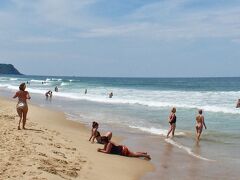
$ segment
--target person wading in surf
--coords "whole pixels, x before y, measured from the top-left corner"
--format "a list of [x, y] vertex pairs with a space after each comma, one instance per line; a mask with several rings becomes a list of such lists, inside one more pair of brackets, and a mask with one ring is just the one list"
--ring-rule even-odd
[[199, 113], [196, 117], [196, 127], [195, 125], [196, 129], [196, 138], [197, 142], [199, 142], [203, 127], [204, 126], [206, 130], [207, 128], [205, 124], [204, 117], [202, 114], [203, 112], [201, 109], [197, 112]]

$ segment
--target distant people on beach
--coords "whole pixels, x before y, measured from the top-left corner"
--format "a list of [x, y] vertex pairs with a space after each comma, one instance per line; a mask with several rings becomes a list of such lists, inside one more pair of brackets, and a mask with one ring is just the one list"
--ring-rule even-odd
[[45, 93], [46, 99], [50, 98], [48, 97], [52, 98], [52, 91], [50, 90]]
[[116, 143], [109, 141], [110, 140], [106, 137], [104, 137], [103, 136], [102, 141], [104, 145], [104, 147], [103, 149], [99, 148], [96, 150], [99, 152], [110, 154], [114, 154], [123, 156], [132, 157], [142, 157], [148, 160], [152, 159], [151, 158], [150, 155], [149, 155], [145, 152], [133, 152], [129, 150], [127, 146], [121, 145], [117, 145]]
[[99, 125], [98, 123], [94, 121], [93, 123], [92, 121], [92, 126], [91, 135], [89, 139], [89, 142], [90, 140], [93, 144], [95, 139], [96, 139], [99, 144], [103, 144], [102, 138], [103, 139], [105, 137], [107, 137], [110, 141], [112, 137], [112, 132], [108, 132], [103, 136], [102, 137], [99, 131], [98, 132]]
[[177, 108], [173, 107], [169, 116], [169, 122], [170, 126], [167, 136], [168, 139], [170, 133], [172, 132], [172, 137], [174, 137], [175, 130], [176, 126], [176, 122], [177, 118], [175, 112], [176, 114], [176, 109]]
[[202, 114], [203, 112], [201, 109], [197, 112], [199, 113], [196, 117], [196, 137], [197, 143], [200, 139], [201, 134], [202, 132], [203, 126], [204, 126], [206, 130], [207, 128], [205, 124], [204, 117]]
[[27, 84], [30, 85], [30, 83], [31, 82], [27, 81]]
[[239, 98], [236, 106], [236, 108], [240, 108], [240, 100]]
[[112, 98], [113, 96], [113, 92], [109, 93], [109, 98]]
[[85, 94], [87, 94], [87, 89], [85, 89]]
[[23, 121], [22, 128], [25, 129], [26, 121], [28, 110], [28, 108], [27, 99], [31, 99], [31, 98], [28, 91], [25, 91], [26, 87], [26, 85], [27, 84], [24, 83], [20, 84], [19, 89], [13, 97], [14, 98], [18, 98], [18, 102], [16, 106], [16, 109], [20, 119], [19, 118], [18, 129], [19, 130], [21, 129], [20, 126], [22, 119]]
[[56, 85], [55, 90], [55, 92], [58, 92], [58, 87]]

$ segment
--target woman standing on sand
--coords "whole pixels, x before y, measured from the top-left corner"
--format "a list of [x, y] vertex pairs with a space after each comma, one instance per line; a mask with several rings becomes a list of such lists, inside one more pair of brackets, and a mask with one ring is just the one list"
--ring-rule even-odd
[[20, 117], [18, 126], [18, 130], [20, 130], [20, 126], [21, 120], [23, 120], [23, 124], [22, 128], [25, 129], [26, 119], [28, 111], [27, 99], [31, 99], [30, 95], [29, 95], [28, 91], [25, 91], [26, 87], [26, 85], [27, 84], [24, 83], [20, 84], [19, 89], [13, 97], [13, 98], [17, 98], [18, 96], [18, 102], [16, 108], [17, 112], [19, 116]]
[[145, 158], [149, 160], [151, 159], [150, 155], [149, 155], [145, 152], [132, 152], [128, 149], [129, 148], [123, 145], [117, 145], [113, 142], [109, 141], [107, 137], [103, 137], [102, 141], [104, 145], [104, 147], [103, 149], [99, 148], [96, 150], [99, 152], [110, 154], [114, 154], [119, 155], [130, 157], [141, 157]]
[[169, 116], [169, 122], [170, 126], [167, 136], [168, 139], [170, 133], [172, 132], [172, 137], [174, 137], [174, 134], [176, 126], [176, 120], [177, 118], [175, 114], [176, 113], [176, 109], [177, 108], [173, 107]]
[[201, 134], [202, 132], [203, 126], [204, 126], [206, 130], [207, 128], [205, 124], [204, 117], [202, 114], [202, 110], [201, 109], [198, 111], [199, 113], [196, 117], [196, 138], [198, 142], [200, 139]]

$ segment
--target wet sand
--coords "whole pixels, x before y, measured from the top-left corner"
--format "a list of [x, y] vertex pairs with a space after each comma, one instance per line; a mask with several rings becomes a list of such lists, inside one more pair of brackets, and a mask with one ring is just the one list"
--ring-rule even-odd
[[[231, 159], [231, 156], [219, 157], [213, 151], [217, 149], [219, 153], [223, 147], [218, 144], [213, 149], [209, 149], [211, 144], [211, 148], [214, 142], [206, 141], [204, 133], [199, 145], [195, 144], [194, 138], [186, 136], [174, 138], [178, 145], [173, 145], [165, 141], [165, 138], [160, 136], [141, 133], [137, 131], [126, 129], [126, 131], [120, 130], [121, 128], [117, 126], [113, 128], [113, 141], [119, 141], [120, 138], [115, 136], [115, 133], [125, 138], [122, 143], [127, 145], [133, 150], [146, 150], [153, 156], [150, 162], [143, 160], [99, 153], [95, 150], [103, 145], [89, 143], [89, 129], [82, 124], [77, 122], [66, 120], [62, 112], [52, 111], [42, 108], [36, 106], [30, 105], [28, 118], [26, 127], [30, 129], [17, 131], [18, 118], [15, 109], [16, 102], [9, 99], [0, 98], [0, 131], [1, 135], [0, 144], [0, 179], [95, 179], [102, 179], [106, 180], [111, 179], [123, 179], [130, 180], [139, 179], [146, 180], [169, 179], [188, 180], [192, 179], [196, 180], [209, 179], [232, 180], [239, 179], [240, 175], [238, 171], [239, 167], [239, 152], [228, 152], [235, 154], [236, 159]], [[210, 159], [210, 161], [195, 157], [188, 154], [187, 149], [176, 147], [182, 144], [187, 145], [194, 154], [199, 154], [204, 158]]]
[[[88, 141], [89, 135], [89, 130], [83, 124], [67, 120], [62, 112], [52, 111], [29, 104], [29, 112], [26, 126], [27, 130], [17, 130], [18, 118], [15, 108], [16, 102], [9, 99], [0, 98], [0, 132], [1, 136], [0, 141], [0, 179], [72, 179], [105, 180], [109, 179], [120, 180], [130, 180], [139, 179], [146, 173], [154, 170], [153, 165], [148, 161], [140, 159], [105, 154], [97, 152], [97, 148], [103, 146], [98, 144], [92, 144]], [[113, 141], [119, 140], [113, 134]]]
[[[206, 149], [207, 143], [205, 143], [203, 139], [198, 146], [193, 140], [192, 142], [191, 151], [187, 153], [187, 150], [177, 147], [165, 141], [165, 139], [152, 135], [143, 137], [145, 138], [140, 140], [145, 142], [144, 146], [148, 146], [151, 150], [150, 152], [152, 156], [152, 162], [156, 168], [154, 172], [146, 174], [143, 179], [146, 180], [151, 179], [158, 180], [156, 179], [171, 180], [193, 180], [201, 180], [205, 179], [210, 180], [214, 179], [223, 180], [235, 180], [239, 179], [240, 175], [239, 170], [239, 163], [235, 163], [240, 159], [235, 159], [233, 160], [228, 157], [217, 157], [212, 153], [209, 152], [206, 154], [201, 151], [204, 149]], [[178, 141], [178, 145], [182, 143], [179, 142], [179, 138], [174, 138], [174, 141]], [[141, 148], [143, 144], [138, 144], [135, 148]], [[199, 155], [199, 157], [195, 157], [194, 155]], [[194, 154], [188, 154], [192, 152]], [[223, 160], [223, 158], [226, 159], [228, 160]]]

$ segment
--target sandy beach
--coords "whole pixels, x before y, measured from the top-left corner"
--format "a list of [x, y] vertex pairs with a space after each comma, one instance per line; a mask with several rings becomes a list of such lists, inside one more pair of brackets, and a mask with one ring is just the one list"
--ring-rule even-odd
[[[18, 117], [15, 108], [16, 102], [10, 99], [0, 98], [0, 132], [1, 136], [0, 141], [0, 179], [73, 179], [104, 180], [108, 179], [123, 180], [131, 180], [138, 179], [145, 174], [154, 170], [154, 168], [151, 162], [141, 159], [110, 155], [97, 152], [97, 148], [103, 146], [98, 144], [92, 144], [88, 141], [89, 135], [89, 129], [82, 124], [72, 121], [66, 119], [64, 113], [50, 110], [35, 106], [30, 104], [26, 127], [28, 130], [17, 130]], [[119, 140], [113, 135], [113, 141]]]

